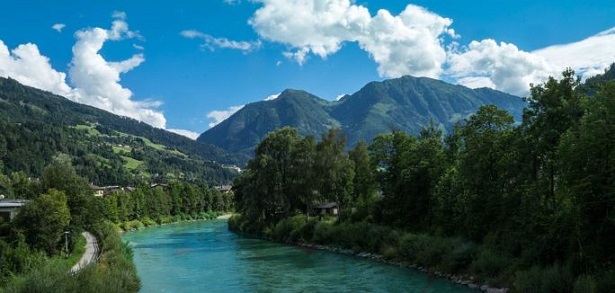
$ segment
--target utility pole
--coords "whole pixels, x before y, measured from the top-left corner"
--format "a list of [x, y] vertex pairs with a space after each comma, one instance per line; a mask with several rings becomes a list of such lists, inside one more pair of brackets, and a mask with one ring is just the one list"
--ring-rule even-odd
[[64, 231], [65, 241], [65, 247], [66, 257], [68, 258], [69, 253], [68, 246], [68, 239], [67, 237], [69, 233], [69, 231]]

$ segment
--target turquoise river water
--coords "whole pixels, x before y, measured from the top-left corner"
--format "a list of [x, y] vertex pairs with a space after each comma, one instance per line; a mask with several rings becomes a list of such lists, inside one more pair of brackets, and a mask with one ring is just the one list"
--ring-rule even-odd
[[138, 273], [142, 281], [142, 292], [341, 292], [473, 292], [466, 288], [413, 270], [357, 257], [279, 244], [240, 236], [229, 231], [225, 220], [216, 220], [175, 224], [141, 230], [125, 234], [123, 238], [131, 243], [134, 249], [134, 258]]

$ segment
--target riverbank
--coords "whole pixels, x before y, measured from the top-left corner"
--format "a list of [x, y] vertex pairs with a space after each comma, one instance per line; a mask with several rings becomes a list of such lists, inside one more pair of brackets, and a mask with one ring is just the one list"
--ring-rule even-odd
[[366, 258], [375, 261], [397, 266], [413, 269], [437, 277], [446, 279], [455, 284], [462, 285], [474, 290], [480, 290], [487, 293], [505, 293], [510, 290], [507, 288], [501, 288], [491, 287], [487, 284], [475, 283], [472, 276], [443, 273], [426, 268], [418, 265], [405, 262], [388, 259], [382, 255], [368, 252], [356, 252], [350, 249], [345, 249], [323, 245], [321, 245], [310, 243], [297, 242], [295, 243], [285, 243], [301, 247], [311, 249], [327, 251], [346, 255], [350, 255], [361, 258]]
[[220, 219], [228, 219], [234, 214], [226, 212], [206, 212], [208, 213], [203, 213], [197, 216], [183, 215], [170, 216], [164, 217], [154, 220], [148, 217], [140, 218], [142, 219], [121, 222], [116, 224], [117, 230], [119, 234], [127, 232], [136, 231], [149, 227], [163, 226], [165, 225], [185, 222], [209, 220]]
[[238, 214], [229, 220], [229, 230], [277, 242], [314, 249], [330, 251], [369, 259], [394, 265], [415, 269], [437, 277], [444, 278], [454, 283], [464, 285], [469, 288], [489, 292], [508, 292], [507, 284], [512, 284], [514, 279], [506, 270], [508, 263], [503, 262], [504, 257], [489, 248], [458, 238], [449, 238], [437, 237], [424, 234], [415, 234], [364, 222], [354, 223], [338, 223], [334, 220], [320, 221], [316, 219], [307, 220], [305, 216], [301, 215], [282, 220], [272, 227], [259, 227], [242, 219]]

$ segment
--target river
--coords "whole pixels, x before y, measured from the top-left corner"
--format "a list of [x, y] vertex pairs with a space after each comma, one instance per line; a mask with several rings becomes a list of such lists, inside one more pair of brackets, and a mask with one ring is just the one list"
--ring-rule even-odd
[[413, 270], [357, 257], [279, 244], [240, 236], [228, 231], [226, 220], [216, 220], [175, 224], [151, 228], [125, 234], [123, 238], [133, 245], [135, 262], [139, 276], [142, 281], [142, 292], [353, 292], [473, 292], [466, 288]]

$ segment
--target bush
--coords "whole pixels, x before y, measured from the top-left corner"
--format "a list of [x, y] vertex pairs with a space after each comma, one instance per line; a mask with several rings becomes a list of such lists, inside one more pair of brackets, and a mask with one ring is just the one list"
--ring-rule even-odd
[[506, 256], [498, 252], [488, 248], [483, 248], [478, 254], [476, 259], [472, 263], [470, 268], [472, 273], [480, 277], [495, 278], [499, 276], [510, 266], [512, 261]]
[[578, 277], [574, 285], [573, 290], [574, 293], [590, 293], [599, 292], [595, 289], [597, 288], [597, 284], [595, 280], [592, 276], [583, 275], [583, 276]]
[[37, 267], [28, 273], [15, 279], [5, 290], [5, 292], [82, 292], [136, 292], [141, 288], [132, 259], [132, 248], [127, 244], [122, 242], [114, 224], [108, 222], [97, 224], [91, 229], [99, 241], [101, 253], [99, 264], [86, 267], [74, 275], [69, 274], [61, 260], [52, 259]]
[[149, 217], [145, 217], [141, 219], [141, 221], [146, 227], [151, 226], [157, 225], [157, 223], [150, 218]]
[[611, 270], [607, 270], [600, 273], [596, 276], [596, 292], [613, 292], [615, 289], [615, 269], [609, 269]]
[[451, 240], [452, 250], [443, 257], [442, 269], [449, 272], [453, 273], [457, 273], [469, 268], [473, 260], [476, 256], [478, 250], [476, 244], [459, 238], [455, 238]]
[[314, 227], [314, 231], [312, 239], [312, 241], [318, 244], [326, 245], [331, 244], [334, 238], [333, 236], [335, 231], [335, 229], [333, 228], [331, 223], [321, 221], [316, 223]]
[[[520, 292], [569, 292], [573, 285], [572, 283], [573, 277], [568, 268], [556, 265], [546, 268], [542, 268], [535, 266], [528, 270], [517, 272], [515, 276], [514, 285], [515, 289]], [[584, 285], [579, 282], [579, 286]]]

